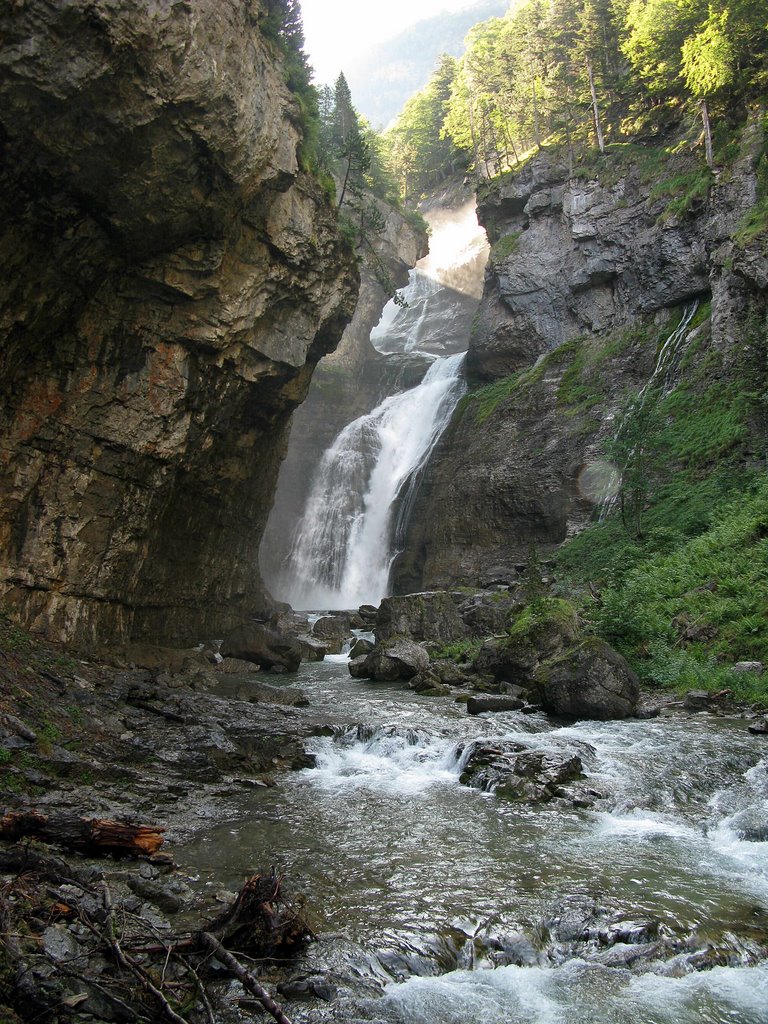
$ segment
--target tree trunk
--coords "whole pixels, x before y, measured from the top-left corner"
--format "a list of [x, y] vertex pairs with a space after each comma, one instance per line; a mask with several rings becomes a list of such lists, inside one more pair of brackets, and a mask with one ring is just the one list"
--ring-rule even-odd
[[593, 122], [599, 149], [601, 153], [605, 153], [605, 143], [600, 118], [594, 76], [591, 62], [587, 57], [586, 64], [588, 74], [591, 96], [593, 116]]
[[700, 99], [700, 110], [702, 118], [704, 133], [706, 162], [711, 171], [714, 166], [713, 146], [710, 120], [707, 103], [706, 99]]
[[155, 854], [163, 842], [163, 829], [156, 826], [123, 823], [107, 819], [88, 819], [65, 813], [46, 816], [35, 811], [20, 811], [9, 813], [0, 819], [0, 838], [12, 841], [25, 837], [33, 837], [93, 856], [112, 854], [137, 857]]

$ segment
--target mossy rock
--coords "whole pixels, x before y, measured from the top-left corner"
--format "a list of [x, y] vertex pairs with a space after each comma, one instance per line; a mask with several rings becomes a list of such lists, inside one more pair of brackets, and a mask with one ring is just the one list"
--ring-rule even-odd
[[474, 662], [474, 667], [478, 672], [491, 674], [498, 680], [517, 682], [530, 680], [541, 662], [556, 656], [579, 639], [580, 621], [576, 608], [565, 599], [553, 597], [541, 597], [529, 603], [514, 620], [508, 632], [508, 636], [500, 639], [496, 638], [485, 643]]
[[636, 713], [640, 690], [639, 679], [622, 656], [602, 639], [590, 637], [558, 656], [550, 659], [540, 665], [534, 677], [535, 688], [544, 710], [551, 714], [567, 718], [604, 720], [621, 719], [632, 716]]

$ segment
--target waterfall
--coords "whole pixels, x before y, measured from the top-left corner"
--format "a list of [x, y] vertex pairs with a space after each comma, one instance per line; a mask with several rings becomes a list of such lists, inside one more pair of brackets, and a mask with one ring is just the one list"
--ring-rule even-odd
[[463, 365], [471, 321], [479, 301], [488, 246], [484, 231], [478, 226], [473, 202], [456, 209], [438, 210], [426, 215], [431, 227], [430, 252], [412, 271], [405, 293], [406, 307], [389, 302], [370, 338], [372, 346], [391, 362], [420, 355], [432, 361], [421, 383], [407, 391], [387, 396], [377, 407], [344, 427], [320, 459], [279, 580], [279, 595], [297, 608], [351, 608], [363, 603], [377, 604], [388, 591], [389, 574], [422, 473], [464, 390]]
[[[641, 412], [649, 395], [654, 389], [659, 389], [661, 398], [667, 396], [675, 385], [684, 341], [687, 336], [689, 326], [698, 308], [699, 303], [696, 299], [684, 309], [680, 322], [667, 338], [660, 348], [652, 374], [625, 410], [614, 434], [614, 438], [619, 439], [624, 432], [630, 420]], [[597, 499], [598, 519], [601, 523], [610, 515], [618, 502], [623, 472], [614, 466], [610, 471], [603, 485], [602, 492]], [[628, 458], [628, 463], [635, 453], [634, 448]]]
[[464, 390], [463, 353], [435, 360], [420, 385], [403, 393], [387, 397], [377, 408], [348, 425], [324, 454], [290, 553], [287, 598], [294, 607], [353, 607], [362, 603], [377, 603], [386, 592], [390, 568], [396, 552], [392, 550], [393, 515], [400, 493], [425, 465]]

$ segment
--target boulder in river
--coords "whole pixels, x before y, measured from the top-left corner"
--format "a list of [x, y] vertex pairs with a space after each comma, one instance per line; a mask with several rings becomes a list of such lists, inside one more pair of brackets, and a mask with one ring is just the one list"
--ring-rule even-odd
[[528, 681], [532, 679], [540, 663], [556, 656], [574, 644], [578, 637], [580, 624], [577, 612], [569, 602], [559, 598], [543, 597], [528, 604], [517, 617], [504, 637], [495, 637], [483, 644], [474, 662], [474, 667], [478, 672], [491, 674], [498, 680], [510, 682]]
[[450, 643], [467, 636], [467, 628], [462, 620], [450, 593], [440, 591], [391, 597], [383, 600], [378, 611], [375, 627], [375, 634], [378, 641], [385, 641], [397, 636], [419, 641], [429, 640], [439, 643]]
[[221, 653], [224, 658], [231, 657], [255, 663], [263, 667], [279, 671], [297, 671], [302, 657], [301, 646], [298, 640], [258, 622], [244, 623], [231, 632], [222, 643]]
[[327, 646], [329, 653], [336, 654], [341, 653], [345, 642], [351, 635], [351, 626], [349, 614], [338, 615], [324, 615], [316, 621], [312, 628], [312, 635]]
[[545, 711], [551, 714], [571, 718], [605, 720], [626, 718], [635, 715], [640, 693], [639, 680], [624, 658], [606, 643], [598, 638], [588, 638], [564, 653], [541, 664], [534, 677], [534, 689]]
[[465, 764], [460, 781], [464, 784], [487, 791], [492, 791], [509, 799], [533, 803], [547, 802], [559, 795], [562, 784], [579, 779], [582, 775], [583, 765], [579, 755], [571, 751], [560, 752], [535, 749], [517, 741], [493, 738], [474, 742]]
[[472, 695], [467, 702], [467, 710], [470, 715], [477, 715], [487, 712], [517, 711], [526, 706], [526, 701], [520, 697], [508, 695]]
[[378, 643], [370, 653], [363, 660], [359, 658], [353, 659], [349, 666], [350, 674], [357, 678], [369, 678], [378, 681], [394, 681], [400, 679], [409, 679], [421, 672], [426, 672], [430, 667], [429, 656], [422, 646], [409, 639], [399, 637], [383, 643]]

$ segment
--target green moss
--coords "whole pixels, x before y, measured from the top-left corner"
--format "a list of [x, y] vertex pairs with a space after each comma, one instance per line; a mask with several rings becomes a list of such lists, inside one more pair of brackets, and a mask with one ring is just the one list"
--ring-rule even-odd
[[514, 232], [503, 236], [492, 246], [490, 253], [490, 260], [493, 265], [498, 264], [502, 262], [518, 250], [521, 232]]
[[744, 214], [737, 224], [732, 236], [733, 240], [737, 247], [744, 248], [752, 243], [758, 238], [768, 233], [768, 198], [761, 198], [757, 204]]
[[441, 647], [434, 648], [430, 653], [431, 661], [449, 659], [459, 663], [473, 660], [477, 655], [484, 641], [480, 639], [469, 639], [452, 642]]
[[511, 640], [524, 640], [533, 639], [543, 631], [555, 630], [576, 633], [579, 623], [579, 615], [572, 603], [560, 597], [543, 596], [528, 603], [515, 619], [508, 632]]

